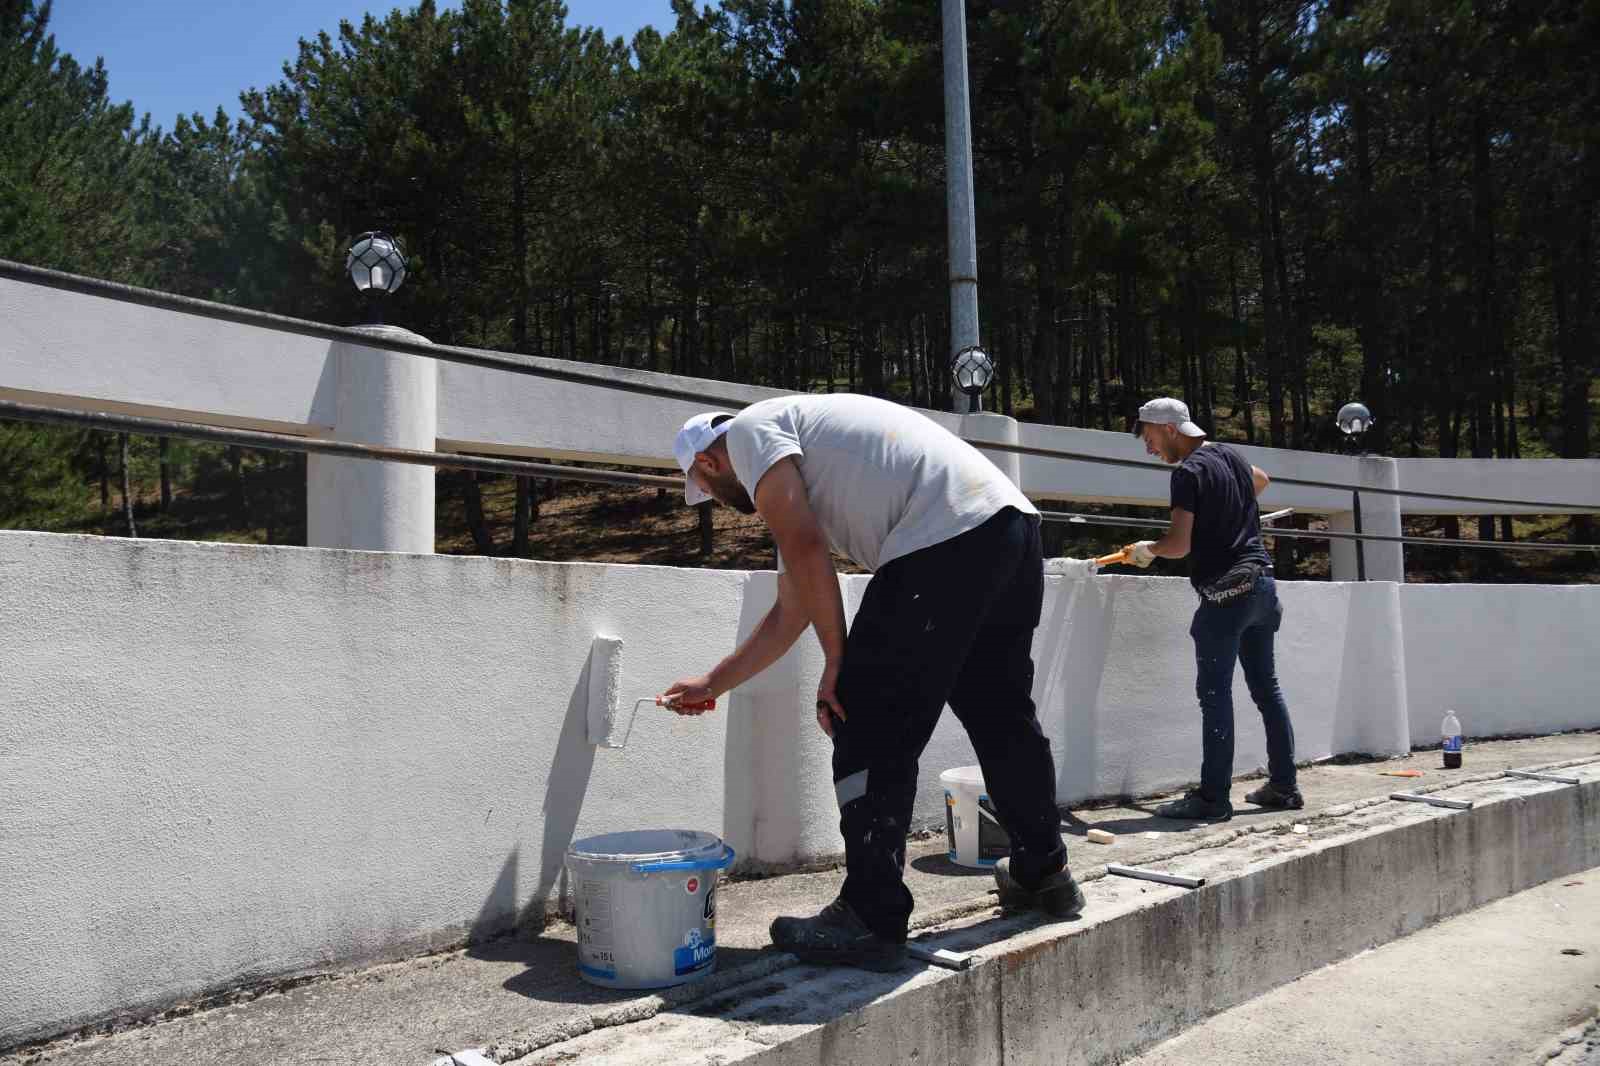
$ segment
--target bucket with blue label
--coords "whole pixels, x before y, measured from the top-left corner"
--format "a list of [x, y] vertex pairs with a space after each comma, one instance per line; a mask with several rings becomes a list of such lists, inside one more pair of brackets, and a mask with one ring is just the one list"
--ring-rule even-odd
[[716, 892], [720, 873], [734, 861], [734, 851], [715, 835], [689, 830], [641, 830], [600, 835], [573, 842], [565, 857], [574, 890], [580, 976], [589, 983], [611, 988], [638, 989], [670, 987], [696, 980], [714, 972], [716, 960]]

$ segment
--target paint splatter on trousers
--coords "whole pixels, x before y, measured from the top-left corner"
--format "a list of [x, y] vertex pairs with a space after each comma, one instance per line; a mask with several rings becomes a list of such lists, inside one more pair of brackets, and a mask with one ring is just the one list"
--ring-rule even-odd
[[902, 876], [921, 755], [947, 702], [963, 725], [983, 767], [987, 791], [1012, 841], [1012, 871], [1026, 885], [1064, 867], [1067, 853], [1059, 831], [1054, 762], [1031, 696], [1034, 671], [1030, 645], [1042, 608], [1043, 578], [1038, 519], [1007, 507], [975, 530], [890, 562], [874, 575], [850, 629], [837, 692], [849, 719], [835, 728], [833, 771], [846, 850], [847, 875], [841, 894], [865, 923], [881, 936], [903, 941], [914, 902]]
[[1235, 747], [1233, 688], [1234, 663], [1241, 664], [1253, 700], [1261, 714], [1266, 737], [1270, 782], [1289, 790], [1296, 786], [1293, 727], [1275, 669], [1275, 639], [1283, 613], [1272, 574], [1263, 573], [1248, 596], [1224, 606], [1203, 601], [1195, 613], [1190, 631], [1195, 643], [1197, 666], [1197, 695], [1202, 715], [1202, 746], [1201, 793], [1209, 801], [1227, 800], [1232, 779]]

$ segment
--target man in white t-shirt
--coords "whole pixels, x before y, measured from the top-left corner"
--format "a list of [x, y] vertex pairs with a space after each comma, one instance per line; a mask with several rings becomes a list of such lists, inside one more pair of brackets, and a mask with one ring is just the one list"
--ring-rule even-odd
[[[887, 970], [902, 965], [912, 898], [903, 881], [906, 837], [912, 813], [919, 758], [947, 701], [967, 730], [983, 768], [987, 790], [1011, 839], [1011, 855], [995, 865], [1002, 903], [1068, 917], [1081, 911], [1084, 896], [1067, 868], [1055, 798], [1055, 765], [1032, 702], [1032, 636], [1041, 616], [1043, 581], [1038, 511], [979, 451], [910, 408], [868, 396], [830, 395], [773, 398], [734, 414], [706, 413], [687, 420], [674, 443], [690, 505], [711, 498], [766, 520], [783, 560], [776, 603], [746, 641], [706, 675], [677, 681], [666, 693], [675, 703], [705, 700], [731, 690], [778, 660], [808, 626], [815, 630], [826, 660], [815, 703], [819, 726], [834, 740], [833, 773], [848, 871], [838, 899], [813, 918], [778, 918], [772, 925], [773, 942], [805, 960]], [[830, 545], [874, 572], [848, 635]]]

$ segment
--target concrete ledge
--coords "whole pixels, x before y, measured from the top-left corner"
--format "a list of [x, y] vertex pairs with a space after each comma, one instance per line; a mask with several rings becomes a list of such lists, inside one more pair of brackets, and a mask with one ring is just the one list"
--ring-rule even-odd
[[985, 916], [951, 924], [928, 938], [935, 946], [976, 953], [976, 965], [963, 973], [927, 968], [889, 975], [796, 966], [635, 1023], [595, 1031], [521, 1056], [513, 1041], [488, 1049], [492, 1060], [524, 1066], [580, 1059], [587, 1063], [756, 1061], [787, 1066], [877, 1066], [901, 1062], [1026, 1063], [1113, 1063], [1210, 1016], [1322, 966], [1526, 888], [1600, 863], [1600, 762], [1567, 769], [1582, 782], [1575, 787], [1501, 777], [1453, 787], [1447, 795], [1475, 802], [1469, 811], [1387, 802], [1342, 807], [1306, 818], [1307, 834], [1283, 830], [1246, 834], [1171, 858], [1168, 869], [1209, 880], [1194, 891], [1106, 876], [1086, 886], [1090, 907], [1083, 922], [1044, 925], [1032, 919]]

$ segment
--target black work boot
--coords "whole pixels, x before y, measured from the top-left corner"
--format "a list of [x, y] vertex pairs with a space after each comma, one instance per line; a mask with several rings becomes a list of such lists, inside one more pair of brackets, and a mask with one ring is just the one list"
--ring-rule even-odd
[[1233, 812], [1231, 805], [1227, 800], [1216, 802], [1206, 799], [1198, 789], [1187, 792], [1183, 798], [1160, 805], [1155, 812], [1159, 817], [1177, 820], [1190, 820], [1212, 822], [1219, 822], [1231, 819]]
[[1304, 800], [1298, 789], [1293, 787], [1285, 789], [1270, 782], [1262, 787], [1245, 795], [1246, 802], [1267, 808], [1289, 810], [1298, 810], [1304, 808]]
[[889, 972], [900, 969], [906, 961], [905, 943], [886, 939], [869, 930], [850, 905], [841, 899], [837, 899], [811, 918], [779, 917], [770, 926], [770, 935], [774, 945], [799, 957], [802, 961], [815, 964], [852, 966], [879, 972]]
[[1058, 918], [1078, 917], [1087, 902], [1080, 887], [1068, 869], [1064, 868], [1048, 876], [1034, 888], [1025, 887], [1011, 875], [1011, 861], [1009, 857], [1000, 859], [994, 867], [1000, 903], [1003, 908], [1010, 910], [1039, 910]]

